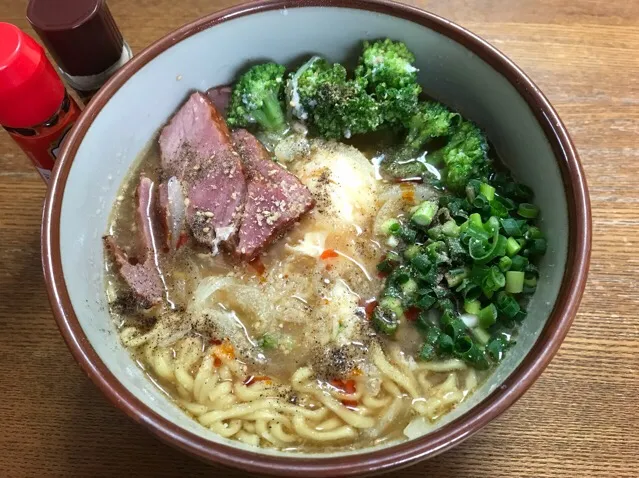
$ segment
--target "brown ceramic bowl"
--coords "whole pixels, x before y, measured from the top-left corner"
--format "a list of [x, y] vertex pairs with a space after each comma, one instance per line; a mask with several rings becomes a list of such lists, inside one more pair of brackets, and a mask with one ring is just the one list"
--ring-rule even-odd
[[[47, 286], [56, 319], [69, 348], [88, 376], [117, 407], [164, 441], [204, 460], [247, 470], [285, 476], [331, 477], [384, 472], [432, 457], [470, 437], [515, 402], [544, 370], [564, 339], [578, 306], [585, 285], [590, 253], [591, 221], [586, 183], [575, 148], [554, 109], [528, 77], [499, 51], [463, 28], [422, 10], [381, 0], [275, 0], [252, 3], [206, 16], [164, 37], [136, 56], [102, 89], [87, 108], [65, 144], [50, 187], [44, 211], [42, 250]], [[337, 61], [348, 61], [363, 38], [389, 37], [402, 40], [416, 53], [421, 82], [427, 92], [481, 124], [510, 168], [534, 189], [543, 214], [542, 227], [549, 232], [549, 249], [540, 267], [542, 277], [517, 344], [497, 370], [472, 397], [438, 423], [430, 433], [402, 442], [351, 452], [301, 455], [257, 449], [217, 437], [181, 412], [145, 378], [118, 341], [107, 312], [100, 236], [105, 232], [112, 203], [131, 164], [190, 91], [230, 82], [246, 61], [268, 58], [288, 64], [310, 53], [319, 53]]]

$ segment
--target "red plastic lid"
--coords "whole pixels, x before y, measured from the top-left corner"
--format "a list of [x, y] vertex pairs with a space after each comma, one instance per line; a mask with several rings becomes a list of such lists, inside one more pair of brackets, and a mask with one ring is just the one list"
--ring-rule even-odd
[[43, 48], [28, 35], [12, 24], [0, 22], [0, 124], [6, 126], [17, 128], [26, 128], [38, 125], [47, 121], [57, 112], [61, 105], [65, 94], [65, 88], [54, 68], [45, 55]]

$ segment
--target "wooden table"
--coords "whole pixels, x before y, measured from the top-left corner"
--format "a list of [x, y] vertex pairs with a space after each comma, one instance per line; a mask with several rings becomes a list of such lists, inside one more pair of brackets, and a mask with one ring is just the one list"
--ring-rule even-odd
[[[590, 280], [577, 319], [558, 355], [530, 391], [507, 413], [457, 449], [392, 476], [403, 477], [589, 477], [594, 476], [639, 477], [639, 258], [639, 189], [635, 183], [639, 175], [639, 3], [635, 0], [415, 0], [408, 2], [452, 19], [486, 38], [512, 58], [534, 79], [558, 110], [575, 140], [588, 176], [593, 207], [594, 235]], [[6, 134], [0, 133], [0, 476], [211, 476], [240, 477], [246, 474], [202, 464], [161, 443], [110, 405], [74, 363], [54, 323], [45, 291], [40, 262], [40, 218], [45, 186], [31, 165]], [[232, 0], [167, 0], [145, 1], [109, 0], [110, 8], [135, 52], [176, 27], [206, 13], [238, 3]], [[26, 28], [25, 2], [0, 0], [0, 18]]]

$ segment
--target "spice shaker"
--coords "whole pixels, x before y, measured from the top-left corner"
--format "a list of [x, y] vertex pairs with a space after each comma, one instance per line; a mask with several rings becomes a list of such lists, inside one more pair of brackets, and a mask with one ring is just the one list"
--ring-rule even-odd
[[27, 18], [58, 66], [61, 75], [67, 84], [77, 92], [79, 97], [86, 103], [109, 78], [132, 57], [132, 52], [118, 28], [105, 0], [30, 0], [27, 9]]
[[67, 93], [65, 87], [53, 66], [46, 56], [43, 48], [32, 38], [14, 25], [0, 22], [0, 123], [13, 139], [32, 160], [44, 180], [48, 183], [62, 141], [80, 114], [79, 107]]

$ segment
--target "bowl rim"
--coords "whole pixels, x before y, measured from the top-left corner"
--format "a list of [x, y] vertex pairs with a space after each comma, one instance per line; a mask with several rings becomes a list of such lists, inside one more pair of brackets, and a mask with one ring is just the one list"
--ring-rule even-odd
[[[207, 15], [181, 27], [153, 43], [137, 55], [106, 83], [82, 114], [66, 141], [56, 164], [44, 205], [41, 235], [43, 268], [48, 295], [58, 327], [73, 356], [87, 375], [113, 404], [165, 442], [201, 459], [250, 471], [282, 476], [350, 476], [366, 473], [378, 473], [405, 466], [433, 456], [451, 448], [468, 438], [506, 410], [527, 390], [546, 367], [561, 345], [575, 316], [585, 287], [590, 259], [591, 237], [591, 212], [586, 180], [578, 155], [565, 127], [552, 106], [534, 83], [505, 55], [475, 34], [439, 16], [414, 7], [385, 0], [261, 0], [243, 4]], [[507, 379], [488, 396], [468, 412], [428, 435], [388, 447], [346, 456], [318, 457], [273, 456], [214, 442], [190, 432], [161, 416], [135, 397], [108, 369], [94, 350], [75, 315], [63, 275], [60, 244], [60, 217], [64, 192], [74, 157], [91, 124], [107, 102], [130, 77], [155, 57], [185, 38], [216, 25], [236, 18], [266, 11], [306, 7], [333, 7], [372, 11], [408, 20], [447, 36], [480, 57], [511, 83], [527, 103], [543, 130], [559, 165], [565, 190], [569, 217], [569, 245], [565, 271], [558, 297], [545, 326], [533, 347]]]

